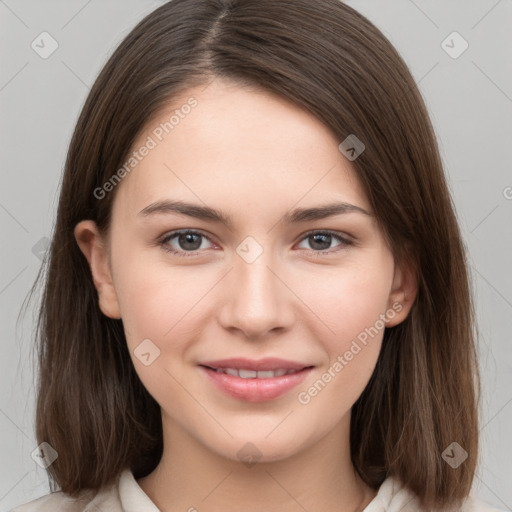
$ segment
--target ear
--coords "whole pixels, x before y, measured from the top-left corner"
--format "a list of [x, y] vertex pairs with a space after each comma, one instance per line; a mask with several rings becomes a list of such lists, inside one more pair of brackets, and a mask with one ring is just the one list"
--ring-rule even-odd
[[385, 323], [386, 327], [392, 327], [399, 324], [406, 319], [411, 309], [417, 294], [417, 279], [416, 274], [411, 263], [406, 262], [395, 266], [393, 281], [388, 301], [388, 310], [386, 314], [387, 318]]
[[85, 256], [89, 264], [91, 270], [93, 281], [98, 293], [100, 309], [105, 315], [113, 319], [121, 319], [121, 314], [111, 275], [109, 257], [105, 242], [99, 233], [95, 222], [91, 220], [85, 220], [80, 222], [75, 226], [74, 233], [75, 238], [80, 249]]

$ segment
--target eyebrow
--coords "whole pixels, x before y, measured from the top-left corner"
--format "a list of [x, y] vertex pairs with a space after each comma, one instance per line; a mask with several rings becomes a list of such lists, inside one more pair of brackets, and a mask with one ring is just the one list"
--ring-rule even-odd
[[[148, 217], [157, 214], [180, 214], [199, 219], [221, 223], [231, 229], [233, 226], [233, 221], [232, 217], [223, 211], [206, 206], [189, 203], [182, 201], [162, 200], [150, 204], [141, 210], [137, 216]], [[337, 215], [351, 213], [360, 213], [369, 216], [374, 216], [361, 207], [345, 202], [334, 202], [332, 203], [306, 208], [297, 208], [288, 212], [282, 217], [281, 221], [288, 224], [318, 220]]]

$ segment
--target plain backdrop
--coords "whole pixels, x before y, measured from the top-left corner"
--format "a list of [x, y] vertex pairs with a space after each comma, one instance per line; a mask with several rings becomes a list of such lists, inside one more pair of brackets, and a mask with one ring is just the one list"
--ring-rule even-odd
[[[512, 510], [512, 339], [512, 143], [512, 2], [508, 0], [451, 1], [435, 0], [354, 0], [347, 2], [374, 22], [399, 50], [412, 71], [430, 111], [467, 248], [474, 283], [480, 333], [479, 350], [483, 381], [481, 441], [482, 447], [481, 463], [473, 491], [486, 501], [503, 510]], [[163, 2], [144, 0], [0, 0], [0, 207], [1, 243], [0, 302], [1, 326], [0, 363], [0, 511], [48, 493], [49, 489], [45, 471], [36, 464], [31, 455], [36, 447], [34, 432], [34, 371], [30, 355], [33, 342], [34, 319], [32, 311], [17, 323], [20, 307], [37, 274], [54, 219], [62, 170], [70, 137], [86, 95], [109, 54], [140, 19]], [[48, 51], [58, 45], [52, 54], [43, 59], [41, 46]], [[46, 44], [34, 46], [44, 36]]]

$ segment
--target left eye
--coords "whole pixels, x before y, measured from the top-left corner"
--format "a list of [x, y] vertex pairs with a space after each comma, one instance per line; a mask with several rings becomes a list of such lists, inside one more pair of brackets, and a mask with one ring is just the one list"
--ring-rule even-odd
[[306, 234], [302, 240], [309, 240], [313, 247], [315, 252], [326, 253], [326, 249], [329, 249], [333, 239], [337, 239], [340, 243], [334, 251], [328, 251], [327, 253], [334, 252], [345, 246], [353, 244], [352, 242], [333, 232], [327, 231], [315, 231]]
[[[202, 243], [203, 240], [210, 240], [207, 236], [197, 231], [189, 230], [184, 230], [171, 233], [164, 237], [159, 243], [166, 251], [179, 256], [195, 256], [200, 249], [205, 249]], [[345, 247], [354, 243], [334, 232], [328, 231], [317, 231], [306, 233], [300, 242], [308, 240], [313, 248], [308, 251], [320, 254], [328, 254], [336, 252]], [[328, 251], [334, 238], [340, 242], [334, 250]], [[173, 248], [170, 242], [176, 240], [179, 248]]]

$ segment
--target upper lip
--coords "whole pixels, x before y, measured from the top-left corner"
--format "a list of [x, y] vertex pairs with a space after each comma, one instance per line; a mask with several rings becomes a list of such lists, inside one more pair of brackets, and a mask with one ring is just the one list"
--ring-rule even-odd
[[200, 362], [199, 365], [209, 367], [214, 369], [221, 368], [246, 369], [257, 371], [265, 371], [263, 370], [274, 371], [279, 369], [294, 370], [300, 370], [312, 366], [307, 364], [278, 358], [269, 357], [264, 359], [254, 360], [243, 358], [234, 358], [211, 361]]

